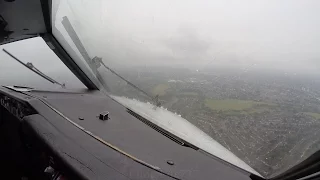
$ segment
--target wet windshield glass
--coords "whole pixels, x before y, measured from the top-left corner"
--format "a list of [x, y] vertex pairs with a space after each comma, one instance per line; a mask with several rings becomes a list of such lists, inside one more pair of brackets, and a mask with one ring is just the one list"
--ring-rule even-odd
[[69, 54], [83, 68], [87, 75], [95, 78], [97, 85], [116, 97], [122, 96], [142, 102], [150, 102], [165, 108], [190, 122], [265, 177], [272, 177], [287, 170], [308, 157], [319, 149], [320, 138], [320, 70], [320, 40], [319, 1], [302, 1], [298, 0], [278, 1], [211, 1], [207, 0], [193, 1], [142, 0], [138, 1], [75, 1], [54, 1], [52, 14], [53, 33]]

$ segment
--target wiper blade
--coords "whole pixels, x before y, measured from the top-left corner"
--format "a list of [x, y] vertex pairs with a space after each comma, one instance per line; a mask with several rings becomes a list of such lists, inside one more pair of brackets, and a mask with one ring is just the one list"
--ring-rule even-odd
[[105, 64], [102, 60], [103, 59], [96, 56], [92, 60], [94, 65], [95, 64], [98, 68], [100, 65], [101, 64], [112, 73], [116, 75], [118, 77], [123, 80], [128, 84], [132, 86], [134, 88], [141, 92], [148, 97], [154, 102], [157, 107], [161, 106], [161, 103], [160, 103], [158, 95], [154, 97], [149, 94], [132, 83], [124, 78], [112, 69]]
[[24, 63], [12, 54], [6, 50], [4, 48], [3, 51], [18, 62], [27, 68], [40, 76], [50, 82], [54, 84], [58, 84], [59, 85], [63, 88], [65, 88], [65, 84], [64, 83], [62, 84], [53, 79], [45, 74], [35, 67], [32, 63], [28, 62], [26, 64]]
[[[102, 58], [95, 56], [92, 60], [90, 57], [84, 46], [81, 41], [73, 27], [69, 20], [67, 16], [64, 16], [62, 21], [61, 22], [65, 29], [68, 34], [78, 50], [94, 74], [100, 82], [104, 82], [103, 81], [103, 79], [98, 71], [98, 69], [101, 65], [101, 64], [108, 70], [123, 80], [128, 84], [136, 89], [141, 92], [153, 101], [154, 105], [158, 107], [162, 106], [159, 100], [159, 94], [154, 97], [149, 94], [141, 89], [140, 88], [124, 78], [109, 67], [102, 61]], [[108, 87], [103, 83], [102, 84], [105, 88], [107, 91]]]

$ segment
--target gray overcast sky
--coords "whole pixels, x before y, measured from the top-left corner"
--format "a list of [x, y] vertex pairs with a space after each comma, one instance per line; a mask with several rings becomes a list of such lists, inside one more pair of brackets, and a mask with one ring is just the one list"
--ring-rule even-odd
[[[320, 10], [320, 0], [314, 0], [233, 0], [139, 0], [131, 1], [127, 0], [109, 1], [91, 0], [84, 1], [71, 0], [67, 1], [54, 1], [53, 12], [57, 12], [53, 23], [62, 34], [67, 35], [61, 23], [63, 15], [68, 17], [91, 56], [101, 56], [105, 62], [112, 66], [120, 66], [144, 65], [148, 66], [167, 65], [176, 65], [198, 69], [209, 66], [231, 66], [241, 68], [279, 69], [284, 72], [292, 70], [294, 72], [320, 72]], [[4, 45], [9, 50], [26, 62], [32, 62], [44, 72], [61, 81], [66, 81], [65, 77], [74, 78], [41, 39], [38, 38], [34, 40]], [[12, 71], [11, 69], [21, 66], [0, 51], [1, 65], [0, 82], [8, 81], [8, 77], [12, 77], [23, 72], [29, 74], [19, 79], [25, 82], [35, 75], [27, 70]], [[70, 81], [77, 87], [83, 87], [79, 81]], [[66, 40], [71, 42], [69, 37], [65, 36]]]
[[162, 65], [175, 64], [199, 68], [208, 64], [213, 65], [230, 65], [242, 67], [255, 65], [259, 67], [274, 68], [289, 70], [299, 70], [318, 71], [320, 66], [320, 20], [320, 1], [316, 0], [240, 0], [142, 0], [132, 1], [128, 0], [108, 1], [82, 1], [70, 0], [57, 3], [58, 10], [55, 22], [56, 27], [62, 32], [61, 20], [64, 15], [68, 17], [91, 55], [102, 56], [108, 64], [135, 65]]

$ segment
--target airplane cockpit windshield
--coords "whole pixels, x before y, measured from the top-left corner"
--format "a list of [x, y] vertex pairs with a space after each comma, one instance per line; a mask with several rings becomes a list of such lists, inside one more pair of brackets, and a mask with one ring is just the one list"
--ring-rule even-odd
[[[254, 174], [267, 178], [274, 177], [288, 170], [301, 162], [320, 149], [320, 50], [320, 40], [319, 1], [304, 1], [296, 0], [274, 1], [265, 0], [259, 1], [177, 0], [101, 1], [56, 0], [52, 2], [51, 16], [52, 34], [88, 78], [104, 93], [141, 116], [200, 149], [208, 153]], [[49, 64], [37, 68], [63, 86], [69, 87], [73, 84], [83, 87], [79, 80], [66, 82], [65, 76], [51, 74]], [[29, 57], [16, 54], [8, 43], [5, 48], [14, 55], [23, 59]], [[27, 41], [39, 41], [39, 37]], [[44, 78], [38, 77], [46, 83]]]

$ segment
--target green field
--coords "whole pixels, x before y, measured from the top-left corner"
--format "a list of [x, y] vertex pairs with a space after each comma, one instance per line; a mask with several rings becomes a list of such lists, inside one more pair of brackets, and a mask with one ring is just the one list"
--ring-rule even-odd
[[167, 90], [171, 87], [167, 84], [159, 84], [153, 88], [152, 93], [153, 95], [157, 95], [162, 96], [166, 94], [166, 90]]
[[[271, 107], [276, 105], [269, 103], [252, 101], [248, 100], [225, 99], [224, 100], [205, 99], [205, 105], [211, 109], [217, 111], [242, 111], [239, 113], [243, 114], [252, 113], [261, 113], [268, 110]], [[230, 114], [234, 114], [234, 112], [230, 112]]]
[[305, 112], [305, 114], [311, 116], [316, 119], [320, 119], [320, 114], [319, 113]]

